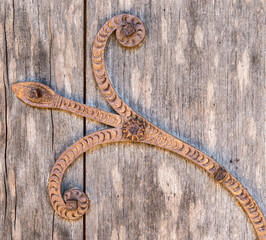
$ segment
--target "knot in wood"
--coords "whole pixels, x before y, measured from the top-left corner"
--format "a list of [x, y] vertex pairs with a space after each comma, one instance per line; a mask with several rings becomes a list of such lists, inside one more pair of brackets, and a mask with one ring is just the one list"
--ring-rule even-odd
[[224, 167], [219, 167], [216, 172], [215, 171], [214, 177], [216, 181], [221, 182], [224, 180], [227, 175], [227, 173], [226, 169], [222, 168]]
[[134, 118], [125, 123], [122, 128], [122, 132], [124, 137], [129, 139], [132, 140], [139, 140], [144, 136], [145, 128], [145, 124], [142, 119]]

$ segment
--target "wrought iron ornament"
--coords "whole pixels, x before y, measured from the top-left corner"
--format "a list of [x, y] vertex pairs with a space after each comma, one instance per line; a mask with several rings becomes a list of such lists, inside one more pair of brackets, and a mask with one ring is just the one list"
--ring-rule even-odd
[[109, 37], [115, 30], [117, 39], [124, 47], [132, 47], [137, 45], [144, 39], [145, 33], [144, 25], [140, 19], [135, 16], [127, 14], [123, 14], [114, 17], [105, 23], [99, 31], [94, 41], [92, 49], [92, 63], [95, 79], [101, 92], [104, 97], [112, 107], [119, 115], [100, 110], [65, 98], [57, 94], [46, 85], [34, 82], [27, 82], [17, 83], [12, 86], [13, 91], [17, 97], [26, 103], [36, 107], [62, 109], [100, 122], [113, 127], [100, 131], [96, 132], [84, 137], [65, 150], [56, 162], [52, 170], [49, 180], [48, 190], [52, 206], [57, 214], [66, 219], [77, 219], [85, 214], [90, 205], [90, 201], [85, 193], [78, 189], [73, 188], [66, 191], [62, 197], [61, 185], [65, 171], [81, 154], [98, 145], [114, 142], [140, 142], [158, 146], [176, 153], [189, 160], [205, 170], [218, 182], [219, 182], [232, 193], [242, 207], [252, 223], [257, 235], [261, 239], [266, 239], [266, 220], [254, 199], [236, 178], [222, 166], [213, 159], [194, 147], [160, 129], [134, 111], [125, 103], [120, 98], [114, 89], [107, 74], [104, 59], [105, 48]]

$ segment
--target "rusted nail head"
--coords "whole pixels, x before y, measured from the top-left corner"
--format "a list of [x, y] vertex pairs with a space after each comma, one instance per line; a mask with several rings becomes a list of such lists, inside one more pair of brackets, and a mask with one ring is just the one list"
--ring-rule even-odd
[[136, 32], [136, 30], [132, 24], [128, 23], [121, 29], [121, 30], [124, 35], [128, 37], [129, 36]]
[[30, 93], [30, 97], [36, 99], [40, 97], [40, 93], [39, 93], [38, 89], [34, 88], [31, 88]]
[[219, 168], [216, 172], [214, 176], [215, 180], [219, 182], [222, 182], [225, 178], [227, 176], [227, 172], [224, 168], [220, 167]]
[[78, 207], [77, 201], [75, 200], [67, 200], [66, 203], [66, 208], [69, 210], [76, 210]]

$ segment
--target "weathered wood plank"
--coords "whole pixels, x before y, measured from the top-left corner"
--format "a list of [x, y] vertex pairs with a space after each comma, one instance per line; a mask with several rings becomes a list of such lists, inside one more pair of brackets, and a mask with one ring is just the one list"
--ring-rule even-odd
[[[5, 18], [3, 8], [0, 8], [0, 33], [2, 33], [0, 36], [0, 93], [0, 160], [1, 158], [0, 165], [0, 226], [5, 226], [5, 220], [7, 205], [7, 197], [6, 199], [7, 194], [6, 171], [6, 143], [7, 137], [6, 139], [7, 132], [6, 109], [7, 109], [6, 102], [6, 79], [7, 75], [6, 66], [6, 40], [5, 30], [4, 20]], [[0, 227], [0, 234], [1, 238], [6, 237], [10, 237], [10, 232], [5, 233], [3, 227]]]
[[[266, 179], [264, 114], [265, 102], [265, 65], [264, 10], [263, 1], [169, 1], [165, 2], [151, 1], [87, 1], [87, 50], [86, 86], [83, 85], [83, 21], [84, 1], [27, 2], [5, 1], [0, 5], [0, 156], [4, 160], [0, 162], [0, 239], [82, 239], [83, 235], [90, 239], [255, 239], [255, 234], [247, 218], [231, 196], [202, 171], [180, 157], [163, 150], [141, 144], [113, 144], [94, 149], [86, 154], [86, 165], [80, 157], [68, 172], [62, 188], [67, 189], [72, 185], [82, 189], [84, 179], [86, 191], [91, 199], [91, 208], [86, 216], [84, 229], [83, 220], [68, 222], [54, 215], [46, 190], [49, 174], [56, 158], [71, 144], [83, 135], [83, 119], [67, 113], [48, 110], [35, 109], [20, 102], [11, 91], [11, 84], [17, 81], [37, 81], [48, 84], [64, 96], [82, 102], [85, 87], [87, 104], [112, 111], [100, 95], [93, 78], [90, 59], [92, 42], [99, 28], [111, 17], [124, 12], [138, 15], [146, 24], [147, 36], [141, 47], [128, 50], [118, 45], [114, 36], [110, 40], [106, 56], [109, 75], [121, 97], [138, 112], [165, 130], [192, 144], [215, 158], [232, 172], [247, 188], [257, 201], [265, 215]], [[89, 133], [105, 127], [87, 120], [86, 129]], [[83, 177], [83, 163], [86, 167], [86, 176]]]
[[[51, 82], [54, 82], [57, 90], [63, 95], [71, 99], [81, 102], [83, 101], [83, 71], [83, 60], [83, 35], [84, 17], [83, 0], [77, 1], [59, 1], [55, 3], [51, 2], [51, 6], [52, 38], [53, 42], [51, 43], [53, 55], [51, 60], [53, 68], [52, 72]], [[54, 147], [55, 154], [55, 159], [57, 159], [66, 148], [83, 136], [83, 118], [67, 113], [57, 111], [53, 111], [54, 120], [53, 124], [55, 132], [54, 137], [54, 142], [58, 144]], [[55, 215], [54, 228], [54, 232], [53, 237], [56, 239], [82, 239], [83, 235], [83, 221], [75, 222], [66, 221]], [[63, 183], [63, 191], [68, 189], [71, 187], [78, 187], [79, 189], [83, 189], [83, 159], [81, 156], [77, 161], [66, 174], [66, 178]]]
[[[264, 9], [261, 1], [169, 1], [160, 3], [156, 1], [103, 1], [87, 2], [87, 56], [91, 56], [91, 48], [94, 37], [101, 26], [111, 17], [124, 12], [136, 15], [143, 20], [147, 28], [147, 37], [142, 46], [131, 50], [120, 47], [113, 36], [110, 41], [106, 55], [109, 76], [123, 100], [145, 117], [169, 132], [192, 144], [215, 158], [232, 172], [245, 186], [256, 199], [264, 214], [266, 210], [265, 201], [266, 164], [264, 160], [265, 153], [263, 125], [265, 118], [263, 110], [264, 102], [264, 72], [263, 17]], [[242, 239], [255, 239], [256, 237], [249, 221], [232, 196], [219, 186], [202, 171], [178, 156], [156, 148], [138, 144], [113, 144], [89, 151], [86, 156], [86, 189], [91, 201], [91, 207], [86, 218], [86, 239]], [[87, 70], [87, 104], [110, 109], [100, 95], [94, 82], [90, 59], [88, 59]], [[87, 132], [93, 132], [97, 128], [95, 124], [87, 121]]]
[[[1, 93], [1, 134], [1, 165], [0, 173], [1, 179], [1, 239], [81, 239], [83, 235], [83, 222], [67, 222], [56, 216], [50, 204], [47, 190], [48, 178], [53, 165], [56, 159], [69, 145], [83, 136], [83, 118], [79, 118], [70, 114], [43, 109], [35, 109], [19, 101], [11, 91], [11, 85], [18, 81], [36, 81], [48, 84], [59, 92], [66, 96], [70, 96], [79, 101], [83, 101], [83, 1], [50, 1], [38, 2], [25, 1], [21, 2], [13, 1], [7, 1], [1, 2], [1, 26], [0, 30], [1, 42], [1, 81], [0, 85]], [[70, 169], [62, 189], [69, 188], [73, 183], [82, 189], [83, 185], [83, 162], [81, 159]]]

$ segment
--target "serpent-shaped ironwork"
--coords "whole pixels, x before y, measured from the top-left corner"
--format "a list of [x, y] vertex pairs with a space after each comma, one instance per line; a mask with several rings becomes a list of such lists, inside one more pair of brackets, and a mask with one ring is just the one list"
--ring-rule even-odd
[[119, 115], [103, 111], [65, 98], [57, 94], [46, 85], [34, 82], [25, 82], [13, 84], [12, 89], [18, 98], [26, 103], [36, 107], [62, 109], [100, 122], [113, 127], [108, 129], [96, 132], [82, 138], [68, 148], [59, 158], [56, 162], [51, 172], [48, 186], [49, 194], [52, 206], [57, 214], [66, 219], [76, 219], [84, 215], [89, 207], [89, 200], [86, 194], [78, 189], [68, 189], [62, 197], [61, 185], [65, 171], [78, 156], [90, 149], [94, 147], [105, 143], [130, 141], [131, 142], [141, 142], [160, 147], [176, 153], [191, 161], [208, 172], [215, 180], [219, 182], [232, 193], [244, 210], [252, 223], [257, 235], [259, 239], [266, 239], [266, 220], [256, 202], [239, 181], [227, 170], [213, 159], [190, 145], [160, 129], [134, 111], [125, 103], [120, 98], [114, 89], [108, 77], [104, 61], [105, 48], [109, 37], [115, 30], [117, 39], [123, 46], [130, 47], [136, 46], [144, 39], [145, 33], [144, 25], [140, 19], [132, 15], [126, 14], [122, 14], [112, 18], [103, 25], [99, 31], [94, 41], [92, 49], [92, 63], [95, 79], [101, 92], [104, 97], [112, 107]]

